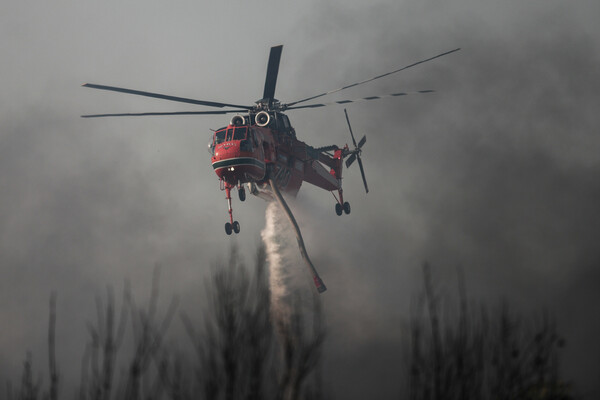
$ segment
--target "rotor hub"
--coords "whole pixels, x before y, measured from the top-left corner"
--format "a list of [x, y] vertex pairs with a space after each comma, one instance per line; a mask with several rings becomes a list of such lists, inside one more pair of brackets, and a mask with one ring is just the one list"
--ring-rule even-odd
[[256, 106], [254, 107], [255, 111], [280, 111], [284, 110], [279, 100], [275, 99], [264, 98], [259, 100], [255, 101]]

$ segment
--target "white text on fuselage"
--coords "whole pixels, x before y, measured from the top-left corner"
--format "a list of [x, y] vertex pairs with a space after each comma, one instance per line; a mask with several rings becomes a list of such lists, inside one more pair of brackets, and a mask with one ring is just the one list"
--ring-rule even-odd
[[225, 142], [220, 145], [220, 147], [226, 150], [230, 148], [238, 145], [238, 143], [234, 142]]

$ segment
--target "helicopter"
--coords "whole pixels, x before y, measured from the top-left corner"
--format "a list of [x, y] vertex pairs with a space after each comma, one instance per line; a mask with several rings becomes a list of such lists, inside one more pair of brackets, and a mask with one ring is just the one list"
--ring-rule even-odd
[[374, 96], [353, 100], [344, 100], [327, 103], [300, 104], [382, 78], [460, 50], [454, 49], [371, 78], [289, 103], [282, 103], [274, 97], [283, 45], [277, 45], [270, 49], [262, 98], [256, 101], [254, 105], [244, 105], [192, 99], [118, 87], [87, 83], [81, 86], [89, 88], [117, 92], [221, 109], [221, 110], [164, 112], [97, 114], [81, 115], [85, 118], [135, 116], [235, 114], [226, 126], [216, 130], [208, 147], [211, 157], [212, 166], [220, 182], [220, 189], [225, 191], [228, 208], [229, 220], [225, 224], [226, 235], [240, 232], [240, 224], [233, 216], [231, 190], [237, 189], [239, 200], [243, 202], [246, 198], [246, 189], [251, 194], [270, 201], [282, 191], [291, 196], [296, 196], [304, 181], [332, 193], [336, 201], [335, 209], [336, 215], [351, 214], [350, 204], [343, 198], [342, 177], [344, 162], [347, 169], [357, 160], [359, 166], [365, 190], [369, 191], [361, 156], [362, 148], [366, 142], [366, 135], [356, 142], [346, 110], [345, 115], [352, 140], [353, 147], [332, 145], [321, 147], [313, 147], [298, 139], [288, 117], [285, 112], [289, 110], [323, 107], [329, 105], [402, 96], [412, 93], [430, 93], [434, 90], [423, 90], [415, 92], [402, 92], [381, 96]]

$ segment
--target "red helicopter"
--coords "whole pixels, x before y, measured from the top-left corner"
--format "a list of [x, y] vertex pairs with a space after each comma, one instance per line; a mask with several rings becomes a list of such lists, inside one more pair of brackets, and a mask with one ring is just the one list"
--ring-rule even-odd
[[[343, 104], [359, 101], [408, 95], [404, 92], [380, 96], [365, 97], [361, 99], [299, 105], [305, 102], [390, 75], [459, 50], [455, 49], [372, 78], [290, 103], [282, 103], [274, 97], [282, 49], [282, 45], [271, 48], [262, 98], [253, 105], [249, 106], [191, 99], [109, 86], [86, 83], [84, 87], [125, 93], [179, 102], [226, 109], [225, 110], [105, 114], [83, 115], [84, 118], [100, 117], [129, 116], [235, 114], [228, 125], [215, 131], [209, 147], [213, 167], [220, 181], [220, 188], [225, 191], [228, 203], [229, 221], [224, 225], [227, 235], [240, 232], [240, 223], [233, 218], [231, 202], [231, 190], [237, 188], [240, 201], [245, 201], [247, 189], [251, 194], [270, 200], [281, 190], [294, 197], [304, 181], [331, 192], [336, 199], [335, 210], [338, 215], [351, 213], [350, 204], [343, 199], [342, 172], [344, 159], [347, 168], [357, 159], [366, 192], [368, 188], [360, 154], [366, 141], [366, 135], [357, 143], [354, 137], [346, 110], [344, 110], [353, 143], [353, 149], [346, 144], [342, 147], [335, 145], [315, 148], [297, 139], [296, 133], [284, 111], [288, 110], [321, 107], [332, 104]], [[429, 93], [433, 90], [422, 90], [414, 93]]]

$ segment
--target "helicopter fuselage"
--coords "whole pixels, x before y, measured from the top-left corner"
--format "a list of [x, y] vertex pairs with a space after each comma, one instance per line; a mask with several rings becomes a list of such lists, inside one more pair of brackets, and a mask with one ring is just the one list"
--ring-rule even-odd
[[294, 131], [286, 120], [288, 129], [279, 130], [274, 117], [271, 125], [263, 126], [244, 122], [252, 120], [248, 117], [238, 119], [234, 117], [229, 125], [218, 130], [214, 133], [212, 142], [209, 146], [212, 154], [211, 161], [216, 174], [222, 183], [222, 188], [226, 187], [242, 189], [242, 185], [248, 184], [251, 194], [268, 192], [269, 179], [273, 179], [279, 189], [289, 195], [295, 196], [304, 181], [330, 191], [341, 189], [342, 160], [347, 147], [341, 149], [336, 146], [330, 146], [334, 153], [330, 156], [297, 139]]

